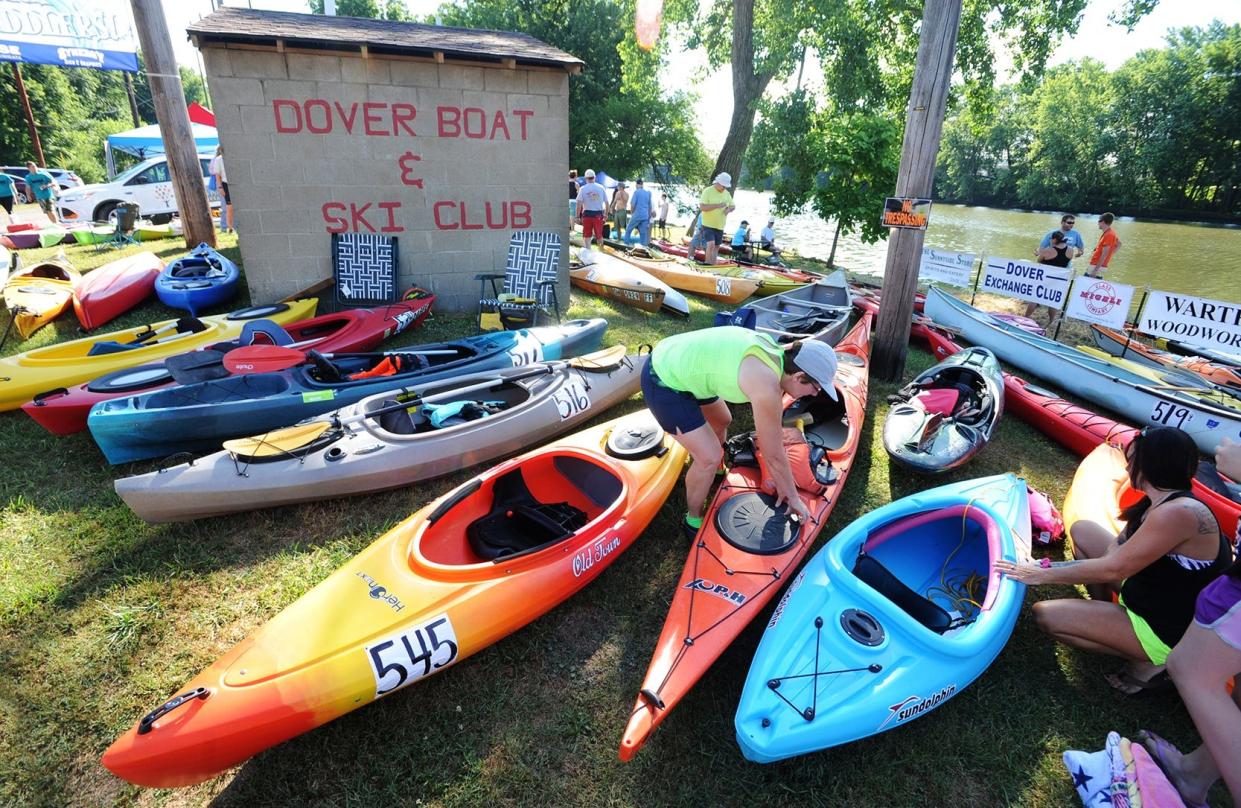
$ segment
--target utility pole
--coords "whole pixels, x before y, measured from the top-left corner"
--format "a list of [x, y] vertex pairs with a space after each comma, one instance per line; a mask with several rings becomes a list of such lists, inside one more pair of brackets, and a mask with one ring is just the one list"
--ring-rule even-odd
[[215, 246], [215, 231], [180, 78], [160, 0], [130, 0], [142, 49], [157, 120], [165, 146], [167, 160], [187, 247], [201, 243]]
[[38, 164], [41, 168], [47, 166], [26, 89], [23, 80], [20, 63], [14, 61], [13, 68], [18, 92], [24, 110], [29, 133], [34, 151]]
[[[930, 198], [952, 70], [962, 5], [961, 0], [925, 0], [918, 53], [908, 109], [896, 189], [897, 197]], [[893, 229], [890, 234], [872, 361], [872, 372], [885, 381], [898, 381], [904, 372], [919, 267], [925, 231], [910, 229]]]
[[136, 129], [141, 126], [141, 121], [138, 110], [136, 100], [132, 77], [129, 72], [124, 72], [125, 82], [133, 125]]

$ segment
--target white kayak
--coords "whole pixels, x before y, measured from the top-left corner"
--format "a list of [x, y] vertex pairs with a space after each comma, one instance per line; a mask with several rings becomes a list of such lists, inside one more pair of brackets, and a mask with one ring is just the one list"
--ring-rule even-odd
[[685, 295], [637, 266], [608, 254], [595, 250], [584, 248], [577, 252], [578, 261], [592, 272], [593, 278], [612, 285], [653, 287], [662, 290], [664, 294], [662, 309], [685, 318], [689, 315], [689, 306]]

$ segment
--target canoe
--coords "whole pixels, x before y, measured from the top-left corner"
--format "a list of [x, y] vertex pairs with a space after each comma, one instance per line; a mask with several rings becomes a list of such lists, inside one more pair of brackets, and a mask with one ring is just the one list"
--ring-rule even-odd
[[133, 367], [238, 336], [247, 322], [264, 317], [281, 324], [305, 318], [313, 314], [318, 302], [317, 298], [239, 309], [231, 313], [197, 319], [183, 318], [83, 338], [0, 358], [0, 411], [15, 409], [41, 392], [82, 383], [119, 369]]
[[1026, 586], [994, 570], [996, 560], [1019, 561], [1030, 557], [1030, 520], [1025, 480], [1009, 474], [956, 483], [917, 493], [866, 513], [832, 538], [798, 575], [774, 611], [750, 667], [734, 720], [737, 741], [746, 759], [767, 763], [843, 744], [903, 726], [945, 704], [981, 676], [1010, 638], [1022, 606]]
[[1114, 356], [1131, 360], [1152, 368], [1177, 369], [1194, 373], [1215, 384], [1235, 386], [1241, 388], [1241, 368], [1231, 365], [1217, 362], [1198, 356], [1183, 356], [1148, 345], [1123, 333], [1097, 325], [1091, 325], [1093, 339], [1098, 348]]
[[[384, 341], [422, 323], [430, 313], [435, 298], [427, 292], [420, 297], [409, 297], [401, 302], [373, 308], [350, 309], [284, 324], [283, 329], [293, 346], [325, 353], [371, 351]], [[57, 435], [73, 434], [87, 429], [87, 420], [90, 409], [99, 402], [170, 387], [179, 384], [164, 359], [154, 362], [114, 370], [82, 384], [70, 385], [39, 392], [21, 408], [44, 428]], [[243, 344], [239, 332], [234, 331], [231, 338], [199, 345], [197, 349], [212, 349], [214, 362], [198, 365], [200, 380], [229, 376], [222, 363], [223, 354]], [[245, 344], [271, 343], [260, 329]], [[207, 376], [207, 368], [214, 368], [214, 372]]]
[[1004, 385], [1000, 365], [992, 352], [984, 348], [971, 347], [945, 359], [922, 373], [888, 400], [891, 404], [883, 426], [883, 444], [890, 457], [902, 465], [922, 473], [938, 473], [964, 465], [986, 445], [998, 425], [1004, 406]]
[[194, 316], [198, 311], [224, 303], [236, 295], [240, 273], [236, 264], [203, 242], [186, 255], [168, 264], [157, 279], [155, 286], [158, 297], [165, 305], [189, 311]]
[[[148, 522], [178, 521], [396, 488], [479, 464], [545, 441], [601, 413], [636, 392], [646, 356], [627, 357], [623, 345], [578, 358], [470, 374], [410, 388], [389, 390], [293, 427], [253, 439], [228, 441], [226, 450], [156, 472], [116, 480], [115, 490], [137, 515]], [[427, 413], [446, 414], [465, 401], [477, 405], [436, 424]], [[435, 396], [432, 407], [399, 407], [400, 401]], [[483, 406], [498, 410], [484, 415]]]
[[1154, 368], [1127, 358], [1117, 357], [1092, 346], [1078, 345], [1077, 349], [1088, 356], [1098, 359], [1160, 385], [1182, 387], [1184, 393], [1203, 402], [1226, 408], [1241, 408], [1241, 390], [1218, 385], [1193, 372], [1176, 368], [1158, 367]]
[[647, 291], [660, 290], [664, 294], [658, 310], [678, 316], [689, 317], [689, 303], [682, 294], [648, 273], [613, 256], [594, 250], [583, 249], [576, 252], [576, 257], [582, 265], [581, 270], [571, 270], [571, 281], [580, 286], [584, 283], [592, 284], [602, 288], [601, 294], [610, 298], [651, 311], [651, 297]]
[[1031, 318], [1022, 315], [1010, 313], [992, 313], [992, 316], [1031, 333], [1042, 336], [1046, 333], [1044, 327], [1036, 321]]
[[[185, 452], [216, 452], [224, 439], [264, 433], [351, 404], [376, 393], [479, 371], [524, 365], [543, 360], [566, 358], [597, 350], [607, 327], [606, 319], [566, 321], [562, 324], [514, 331], [490, 332], [454, 341], [413, 346], [394, 352], [395, 360], [384, 354], [337, 355], [331, 360], [280, 371], [227, 377], [96, 403], [88, 417], [88, 428], [110, 464], [115, 464]], [[349, 378], [379, 370], [381, 363], [399, 362], [403, 369], [390, 375]]]
[[760, 284], [753, 280], [723, 276], [696, 268], [678, 261], [653, 261], [622, 253], [616, 257], [646, 272], [674, 289], [720, 302], [735, 304], [753, 295]]
[[786, 409], [786, 415], [808, 419], [804, 429], [809, 443], [825, 448], [834, 475], [825, 495], [799, 494], [814, 519], [809, 525], [789, 521], [784, 507], [772, 509], [772, 496], [761, 492], [762, 476], [757, 467], [734, 464], [727, 472], [709, 508], [671, 597], [670, 609], [620, 743], [619, 758], [629, 761], [685, 695], [778, 591], [807, 552], [839, 499], [857, 450], [864, 420], [868, 380], [870, 316], [866, 314], [837, 348], [839, 360], [836, 382], [840, 403], [823, 396], [800, 400]]
[[527, 625], [590, 583], [623, 553], [646, 528], [676, 484], [686, 459], [685, 450], [657, 427], [646, 410], [592, 427], [506, 462], [457, 487], [402, 522], [226, 654], [120, 737], [103, 755], [102, 764], [118, 776], [138, 785], [158, 787], [184, 786], [203, 781], [276, 744], [303, 733], [453, 665]]
[[[1127, 424], [1114, 420], [1013, 374], [1004, 373], [1006, 409], [1083, 458], [1103, 442], [1124, 447], [1139, 430]], [[1241, 518], [1241, 485], [1222, 477], [1211, 462], [1201, 461], [1193, 485], [1194, 494], [1209, 506], [1227, 535], [1233, 535]], [[916, 317], [911, 329], [911, 338], [925, 342], [935, 357], [941, 359], [961, 351], [962, 347], [930, 320]], [[855, 305], [860, 311], [877, 312], [878, 298], [861, 296], [854, 299]]]
[[957, 329], [973, 344], [990, 348], [1000, 359], [1058, 385], [1073, 394], [1120, 414], [1133, 423], [1176, 426], [1192, 436], [1202, 453], [1212, 455], [1222, 436], [1241, 436], [1241, 410], [1203, 402], [1192, 394], [1184, 392], [1176, 385], [1159, 384], [1068, 346], [1029, 333], [997, 320], [933, 287], [927, 296], [926, 313], [935, 322]]
[[143, 252], [111, 262], [88, 273], [74, 289], [72, 299], [75, 312], [84, 331], [91, 331], [129, 310], [150, 296], [157, 276], [164, 268], [164, 262], [151, 252]]
[[756, 314], [755, 327], [782, 342], [798, 339], [807, 334], [826, 332], [823, 340], [832, 345], [839, 341], [847, 328], [851, 306], [851, 294], [843, 271], [839, 270], [812, 284], [802, 284], [787, 292], [753, 301], [745, 306]]
[[23, 339], [27, 339], [37, 330], [53, 320], [68, 309], [76, 285], [81, 282], [81, 275], [69, 264], [59, 261], [47, 261], [13, 271], [6, 281], [3, 291], [5, 303], [13, 318], [13, 324]]

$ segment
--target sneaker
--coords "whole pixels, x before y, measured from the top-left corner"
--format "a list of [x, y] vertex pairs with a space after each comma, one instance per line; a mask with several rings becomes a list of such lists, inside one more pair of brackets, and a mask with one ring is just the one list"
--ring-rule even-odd
[[683, 534], [689, 539], [694, 539], [697, 535], [700, 528], [696, 528], [691, 525], [683, 518], [680, 524]]

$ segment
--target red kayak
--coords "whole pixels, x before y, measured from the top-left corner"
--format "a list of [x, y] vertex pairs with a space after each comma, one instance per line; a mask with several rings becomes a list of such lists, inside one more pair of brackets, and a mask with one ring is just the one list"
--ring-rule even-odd
[[[1006, 372], [1004, 376], [1006, 409], [1081, 457], [1085, 457], [1099, 445], [1106, 442], [1123, 448], [1138, 431], [1135, 427], [1117, 421], [1060, 397], [1056, 393], [1033, 384], [1022, 378]], [[1201, 475], [1193, 481], [1193, 494], [1211, 508], [1226, 536], [1234, 536], [1241, 513], [1241, 504], [1203, 482], [1208, 476]], [[963, 349], [949, 335], [928, 318], [916, 317], [909, 335], [926, 343], [938, 361]], [[855, 296], [855, 307], [864, 312], [878, 312], [878, 296]]]
[[[368, 309], [353, 309], [323, 315], [284, 326], [284, 330], [293, 340], [292, 347], [317, 350], [322, 353], [363, 352], [372, 350], [385, 340], [421, 323], [429, 315], [435, 296], [424, 292], [422, 297], [410, 298], [394, 304]], [[170, 369], [162, 361], [117, 371], [69, 389], [59, 388], [39, 394], [32, 401], [22, 405], [22, 409], [47, 430], [58, 435], [69, 435], [85, 430], [90, 410], [96, 403], [177, 384]], [[218, 352], [204, 357], [204, 367], [220, 364], [219, 352], [239, 347], [241, 343], [220, 343], [206, 346], [203, 350]]]
[[86, 274], [81, 283], [74, 288], [73, 305], [78, 319], [84, 331], [90, 331], [108, 322], [137, 305], [151, 295], [156, 277], [164, 267], [164, 262], [151, 252], [143, 252], [107, 264]]
[[859, 322], [835, 347], [839, 361], [835, 379], [839, 402], [822, 395], [787, 402], [785, 424], [793, 415], [802, 419], [806, 442], [827, 452], [823, 477], [815, 476], [827, 487], [821, 495], [799, 488], [799, 495], [813, 518], [809, 525], [789, 520], [785, 506], [773, 509], [774, 498], [764, 490], [761, 469], [734, 461], [708, 509], [672, 596], [668, 615], [620, 743], [619, 758], [628, 761], [709, 668], [787, 582], [815, 540], [839, 500], [859, 445], [864, 421], [868, 383], [871, 316], [864, 314]]

